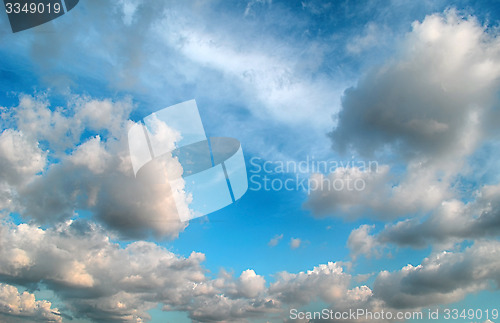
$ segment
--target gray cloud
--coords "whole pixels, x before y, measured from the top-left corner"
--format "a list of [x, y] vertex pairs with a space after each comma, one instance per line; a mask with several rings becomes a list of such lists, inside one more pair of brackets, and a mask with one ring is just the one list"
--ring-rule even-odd
[[382, 300], [389, 306], [395, 308], [412, 308], [423, 307], [454, 302], [464, 298], [469, 293], [489, 288], [491, 282], [498, 288], [500, 281], [500, 263], [498, 255], [500, 251], [500, 245], [498, 241], [476, 241], [472, 246], [467, 248], [462, 252], [438, 252], [427, 258], [418, 266], [408, 265], [399, 271], [390, 273], [385, 271], [380, 273], [376, 278], [373, 289], [374, 296]]
[[370, 238], [376, 239], [379, 244], [385, 244], [390, 243], [402, 246], [407, 246], [421, 248], [430, 245], [436, 246], [453, 244], [465, 240], [473, 240], [481, 238], [494, 237], [500, 233], [500, 185], [493, 186], [484, 186], [477, 194], [476, 199], [466, 204], [457, 200], [446, 201], [426, 219], [411, 219], [388, 225], [375, 237]]
[[496, 36], [485, 32], [474, 18], [462, 19], [453, 11], [449, 11], [444, 15], [438, 14], [426, 17], [422, 23], [415, 22], [404, 46], [403, 57], [369, 73], [359, 82], [357, 86], [346, 91], [343, 98], [343, 108], [338, 117], [338, 125], [330, 134], [334, 148], [343, 151], [350, 147], [363, 154], [371, 155], [387, 146], [396, 153], [407, 159], [426, 162], [459, 157], [471, 152], [482, 135], [481, 120], [487, 120], [494, 103], [494, 95], [499, 86], [500, 66], [500, 41]]
[[406, 37], [399, 54], [382, 66], [375, 68], [360, 79], [357, 86], [346, 90], [343, 97], [342, 108], [337, 117], [337, 124], [330, 134], [333, 150], [342, 153], [353, 153], [380, 160], [379, 172], [360, 172], [356, 169], [335, 172], [324, 177], [322, 181], [349, 176], [353, 179], [363, 180], [367, 187], [362, 190], [334, 190], [320, 189], [312, 192], [305, 206], [313, 211], [315, 215], [346, 214], [350, 216], [371, 215], [385, 219], [411, 214], [423, 214], [439, 206], [441, 202], [453, 198], [456, 194], [452, 186], [458, 175], [466, 170], [466, 158], [475, 152], [479, 146], [498, 132], [491, 125], [498, 117], [494, 107], [498, 102], [496, 94], [500, 85], [500, 39], [494, 31], [487, 31], [472, 17], [461, 18], [453, 9], [444, 13], [428, 16], [421, 22], [413, 22], [413, 29]]
[[[0, 148], [3, 152], [0, 162], [5, 173], [1, 173], [0, 192], [0, 202], [11, 209], [17, 211], [27, 219], [33, 219], [42, 224], [56, 223], [74, 217], [77, 210], [91, 211], [97, 219], [125, 238], [147, 237], [151, 234], [159, 238], [173, 238], [188, 225], [179, 221], [177, 211], [167, 179], [167, 171], [182, 171], [181, 167], [167, 156], [152, 163], [136, 179], [132, 170], [127, 143], [127, 130], [131, 123], [127, 119], [133, 107], [130, 98], [114, 102], [108, 99], [98, 100], [80, 96], [70, 96], [66, 108], [53, 108], [44, 96], [34, 97], [21, 94], [19, 105], [9, 110], [8, 114], [2, 116], [4, 121], [10, 121], [18, 130], [6, 129], [0, 138]], [[84, 131], [98, 134], [80, 143]], [[49, 146], [50, 154], [38, 148], [39, 140]], [[57, 163], [45, 164], [48, 157], [58, 159]], [[69, 147], [73, 149], [67, 153]]]

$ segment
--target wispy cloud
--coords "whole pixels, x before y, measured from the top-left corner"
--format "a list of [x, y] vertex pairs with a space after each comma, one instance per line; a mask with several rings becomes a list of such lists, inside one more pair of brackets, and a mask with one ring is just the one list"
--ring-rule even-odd
[[283, 237], [284, 236], [283, 234], [279, 234], [274, 237], [268, 242], [268, 246], [273, 247], [277, 245], [278, 245], [278, 244]]

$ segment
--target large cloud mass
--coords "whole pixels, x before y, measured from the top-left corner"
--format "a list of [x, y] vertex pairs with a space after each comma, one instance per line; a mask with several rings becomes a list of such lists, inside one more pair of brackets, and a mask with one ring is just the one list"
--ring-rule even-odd
[[[450, 10], [445, 13], [428, 16], [421, 22], [415, 22], [412, 30], [407, 36], [398, 56], [365, 75], [356, 86], [345, 91], [341, 110], [338, 115], [336, 126], [330, 134], [334, 151], [340, 152], [354, 152], [363, 157], [376, 158], [379, 162], [378, 171], [352, 169], [348, 175], [351, 180], [361, 179], [367, 184], [363, 191], [329, 190], [323, 189], [312, 192], [306, 206], [318, 215], [346, 213], [350, 215], [373, 214], [379, 217], [386, 218], [430, 211], [456, 194], [453, 185], [459, 174], [467, 172], [467, 160], [482, 144], [497, 136], [496, 124], [499, 119], [496, 107], [498, 100], [497, 92], [500, 84], [500, 39], [492, 29], [488, 31], [473, 17], [460, 17], [456, 11]], [[330, 177], [339, 176], [336, 171]]]

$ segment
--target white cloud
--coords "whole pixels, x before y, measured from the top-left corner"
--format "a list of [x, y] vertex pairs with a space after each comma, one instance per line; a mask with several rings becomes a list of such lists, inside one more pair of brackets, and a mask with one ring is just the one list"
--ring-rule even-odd
[[248, 298], [252, 298], [256, 297], [265, 290], [265, 279], [261, 276], [257, 275], [254, 270], [248, 269], [242, 273], [238, 280], [238, 290], [241, 295]]
[[335, 148], [342, 150], [350, 147], [364, 154], [370, 154], [388, 145], [397, 153], [410, 160], [433, 164], [445, 163], [455, 165], [454, 161], [472, 152], [484, 133], [480, 121], [491, 116], [495, 90], [499, 84], [500, 68], [500, 40], [485, 31], [474, 18], [462, 19], [453, 11], [449, 11], [442, 15], [437, 14], [426, 17], [422, 23], [414, 22], [412, 32], [408, 34], [401, 59], [391, 61], [384, 66], [368, 74], [360, 80], [357, 87], [346, 90], [343, 100], [343, 109], [339, 115], [339, 123], [331, 134]]
[[339, 102], [340, 89], [327, 79], [317, 78], [312, 79], [309, 75], [305, 75], [295, 68], [305, 57], [298, 57], [303, 48], [298, 49], [287, 45], [287, 50], [277, 52], [276, 50], [268, 51], [257, 50], [253, 47], [248, 47], [248, 43], [235, 39], [209, 32], [174, 13], [168, 13], [166, 18], [157, 27], [156, 33], [164, 40], [166, 44], [196, 63], [222, 73], [232, 81], [236, 80], [239, 87], [245, 94], [246, 104], [259, 119], [267, 119], [271, 116], [273, 120], [294, 126], [298, 124], [316, 129], [326, 129], [329, 121], [329, 115], [333, 109], [337, 109]]
[[[36, 300], [35, 295], [27, 292], [20, 293], [16, 287], [6, 284], [0, 283], [0, 317], [3, 322], [11, 323], [12, 322], [30, 321], [43, 322], [62, 322], [62, 318], [58, 309], [56, 308], [52, 308], [52, 304], [50, 302], [43, 300]], [[19, 317], [19, 321], [15, 319]]]
[[[93, 212], [95, 218], [104, 223], [124, 237], [145, 237], [152, 234], [159, 238], [173, 238], [189, 224], [181, 223], [168, 181], [167, 173], [182, 174], [182, 168], [176, 160], [165, 156], [148, 164], [136, 179], [133, 172], [127, 142], [128, 115], [134, 105], [129, 99], [114, 102], [108, 99], [96, 100], [88, 97], [70, 96], [67, 108], [52, 108], [46, 98], [21, 95], [19, 105], [11, 110], [9, 116], [23, 132], [10, 129], [5, 130], [0, 137], [0, 150], [4, 152], [0, 158], [0, 163], [4, 172], [0, 171], [0, 202], [6, 209], [17, 212], [30, 219], [34, 219], [39, 223], [56, 223], [73, 217], [76, 210], [87, 210]], [[84, 130], [99, 134], [80, 143]], [[43, 152], [38, 146], [38, 142], [46, 140], [51, 152]], [[57, 158], [59, 162], [46, 166], [47, 157]], [[176, 193], [183, 194], [182, 187]], [[67, 147], [73, 150], [67, 154]], [[34, 176], [43, 170], [43, 174]]]
[[285, 303], [293, 305], [304, 305], [318, 298], [328, 303], [337, 302], [346, 296], [351, 277], [350, 275], [344, 272], [340, 264], [334, 263], [329, 263], [325, 265], [320, 265], [309, 271], [296, 274], [285, 272], [278, 274], [277, 281], [271, 284], [269, 288], [269, 293], [274, 296], [279, 300]]
[[[313, 191], [306, 205], [317, 215], [334, 214], [339, 211], [356, 216], [361, 214], [385, 219], [410, 214], [423, 214], [436, 208], [445, 200], [453, 198], [456, 193], [451, 185], [457, 176], [466, 169], [466, 159], [497, 130], [492, 125], [499, 117], [493, 108], [497, 103], [496, 90], [500, 85], [500, 38], [492, 31], [487, 32], [473, 17], [461, 18], [455, 11], [451, 10], [444, 13], [427, 16], [422, 22], [414, 22], [412, 31], [407, 35], [400, 54], [382, 66], [371, 71], [360, 79], [357, 86], [345, 91], [337, 125], [330, 134], [336, 152], [348, 152], [355, 151], [361, 155], [380, 160], [379, 172], [374, 174], [360, 172], [351, 176], [365, 181], [367, 187], [359, 192], [353, 191], [319, 190]], [[339, 177], [340, 170], [328, 176], [332, 179]]]
[[376, 249], [378, 245], [377, 241], [374, 237], [369, 234], [371, 230], [376, 226], [373, 225], [362, 225], [357, 229], [353, 230], [349, 236], [347, 242], [347, 247], [350, 249], [352, 258], [355, 260], [359, 255], [363, 254], [368, 256], [375, 255], [375, 256], [379, 255]]
[[400, 270], [391, 273], [384, 271], [377, 275], [373, 288], [363, 285], [355, 287], [355, 277], [344, 270], [342, 263], [330, 263], [317, 266], [306, 272], [293, 273], [285, 272], [278, 273], [268, 287], [264, 278], [251, 269], [245, 270], [236, 279], [223, 271], [218, 278], [210, 279], [202, 265], [205, 258], [203, 254], [194, 252], [187, 258], [178, 256], [151, 242], [135, 242], [123, 247], [111, 241], [101, 226], [81, 221], [71, 221], [52, 229], [44, 230], [27, 224], [2, 226], [0, 237], [0, 274], [3, 279], [16, 284], [33, 286], [42, 283], [54, 292], [65, 305], [69, 315], [89, 318], [97, 322], [132, 322], [147, 321], [149, 317], [148, 310], [162, 304], [164, 310], [186, 311], [193, 320], [198, 322], [221, 321], [244, 321], [251, 318], [264, 318], [268, 315], [286, 312], [288, 307], [303, 306], [320, 300], [337, 310], [361, 308], [375, 310], [413, 309], [433, 305], [450, 303], [461, 299], [470, 292], [476, 292], [489, 287], [491, 282], [498, 282], [500, 244], [496, 241], [478, 242], [461, 252], [446, 252], [433, 254], [416, 267], [410, 265]]
[[272, 4], [272, 0], [251, 0], [250, 2], [249, 0], [245, 9], [244, 14], [245, 17], [251, 14], [252, 14], [252, 8], [256, 5], [263, 5], [267, 4], [268, 6]]
[[[109, 321], [113, 321], [113, 317], [138, 317], [144, 319], [148, 318], [147, 310], [155, 306], [149, 299], [173, 305], [187, 304], [194, 287], [206, 280], [204, 270], [199, 264], [204, 260], [204, 254], [194, 253], [188, 258], [178, 257], [165, 249], [149, 242], [136, 242], [122, 248], [109, 240], [100, 227], [86, 222], [69, 222], [54, 229], [44, 230], [25, 224], [1, 228], [0, 273], [4, 279], [20, 284], [37, 284], [43, 282], [62, 297], [76, 314], [103, 321], [108, 317]], [[123, 322], [137, 322], [132, 319]]]
[[11, 129], [5, 129], [0, 135], [0, 181], [8, 184], [12, 186], [17, 186], [25, 183], [34, 177], [37, 173], [42, 172], [46, 164], [46, 159], [47, 153], [39, 149], [38, 142], [28, 139], [22, 132]]

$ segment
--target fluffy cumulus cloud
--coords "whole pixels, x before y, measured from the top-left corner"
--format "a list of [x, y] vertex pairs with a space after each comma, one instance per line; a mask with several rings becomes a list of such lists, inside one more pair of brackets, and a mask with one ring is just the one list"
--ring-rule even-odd
[[459, 174], [466, 171], [466, 160], [482, 144], [498, 134], [494, 125], [499, 116], [494, 108], [498, 102], [496, 94], [500, 84], [500, 39], [494, 31], [488, 31], [472, 17], [461, 17], [453, 9], [441, 14], [428, 15], [422, 22], [415, 22], [398, 55], [383, 66], [374, 69], [362, 78], [355, 87], [346, 90], [343, 97], [342, 108], [337, 117], [337, 123], [330, 135], [334, 151], [341, 152], [355, 152], [363, 157], [380, 159], [379, 171], [351, 169], [347, 175], [345, 171], [336, 171], [319, 181], [339, 179], [359, 180], [367, 185], [362, 190], [332, 189], [323, 188], [313, 191], [306, 205], [317, 215], [347, 212], [351, 214], [372, 213], [379, 217], [386, 218], [430, 211], [455, 195], [453, 184]]
[[27, 183], [38, 173], [42, 172], [46, 164], [46, 159], [47, 153], [40, 148], [37, 142], [29, 139], [23, 132], [12, 129], [5, 129], [0, 135], [0, 210], [4, 211], [9, 210], [11, 211], [15, 209], [16, 189], [22, 187]]
[[160, 302], [172, 305], [186, 304], [197, 284], [203, 283], [206, 279], [201, 263], [205, 259], [203, 254], [193, 253], [187, 258], [179, 257], [153, 243], [143, 242], [132, 243], [121, 249], [116, 243], [112, 243], [101, 227], [91, 223], [70, 221], [47, 231], [26, 224], [2, 226], [0, 255], [3, 260], [0, 266], [0, 275], [4, 281], [30, 286], [36, 286], [42, 282], [61, 296], [75, 315], [89, 318], [99, 322], [137, 322], [150, 318], [146, 311]]
[[17, 288], [11, 285], [0, 283], [0, 317], [2, 321], [7, 323], [24, 322], [62, 322], [62, 318], [60, 313], [57, 308], [52, 308], [52, 304], [48, 301], [42, 300], [36, 300], [35, 295], [25, 291], [25, 292], [20, 293]]
[[[343, 264], [333, 263], [318, 266], [307, 272], [292, 273], [280, 272], [275, 282], [268, 283], [252, 269], [244, 270], [237, 278], [223, 271], [215, 278], [210, 278], [202, 263], [205, 258], [203, 254], [194, 252], [187, 258], [178, 256], [152, 242], [135, 242], [122, 247], [111, 241], [103, 227], [83, 220], [67, 222], [46, 230], [27, 224], [4, 224], [1, 229], [0, 257], [3, 261], [0, 265], [0, 276], [3, 281], [13, 284], [35, 287], [43, 285], [52, 290], [65, 304], [65, 315], [88, 318], [96, 322], [142, 322], [151, 319], [147, 311], [161, 304], [164, 311], [173, 310], [187, 311], [193, 320], [201, 322], [220, 321], [244, 321], [248, 318], [282, 314], [292, 307], [306, 305], [320, 299], [335, 308], [384, 308], [384, 301], [374, 298], [372, 290], [366, 286], [351, 287], [354, 282], [353, 276], [344, 270]], [[50, 309], [50, 303], [33, 303], [42, 309]], [[57, 318], [62, 317], [57, 310], [51, 310]]]
[[[112, 100], [67, 94], [63, 106], [52, 105], [47, 95], [20, 95], [18, 105], [0, 109], [0, 210], [18, 214], [28, 223], [14, 223], [2, 213], [0, 232], [0, 317], [5, 322], [32, 321], [61, 322], [63, 317], [85, 318], [95, 322], [148, 322], [151, 310], [160, 306], [165, 311], [184, 311], [194, 322], [245, 322], [252, 319], [283, 319], [291, 308], [322, 302], [331, 309], [409, 310], [461, 300], [469, 293], [500, 286], [499, 242], [485, 240], [499, 234], [499, 185], [480, 186], [471, 201], [462, 201], [452, 185], [479, 145], [497, 134], [494, 125], [499, 117], [493, 108], [500, 75], [500, 40], [471, 17], [461, 18], [454, 11], [432, 15], [414, 24], [398, 57], [364, 76], [355, 87], [345, 91], [342, 110], [330, 135], [335, 151], [381, 158], [376, 169], [340, 168], [329, 174], [314, 174], [311, 182], [317, 185], [305, 205], [319, 216], [333, 213], [374, 215], [383, 219], [426, 213], [427, 217], [412, 218], [389, 225], [376, 233], [373, 225], [363, 225], [353, 231], [347, 241], [353, 260], [364, 254], [377, 254], [388, 244], [416, 247], [440, 244], [421, 264], [373, 274], [375, 280], [372, 288], [358, 283], [350, 264], [329, 262], [298, 273], [279, 272], [270, 281], [250, 267], [235, 276], [223, 270], [216, 276], [203, 266], [205, 255], [196, 251], [183, 258], [154, 242], [141, 241], [116, 243], [114, 239], [175, 238], [188, 225], [179, 221], [166, 173], [183, 173], [177, 162], [168, 156], [148, 165], [135, 177], [130, 160], [126, 137], [134, 104], [131, 99]], [[92, 54], [108, 63], [101, 69], [119, 71], [107, 75], [118, 88], [129, 88], [149, 82], [140, 78], [160, 66], [170, 74], [166, 78], [190, 82], [199, 74], [190, 67], [181, 75], [161, 57], [175, 54], [181, 64], [214, 70], [244, 86], [249, 97], [258, 98], [249, 104], [264, 103], [254, 114], [285, 123], [300, 122], [325, 124], [324, 111], [330, 109], [335, 94], [321, 76], [304, 82], [297, 61], [279, 53], [264, 55], [249, 45], [215, 36], [219, 33], [198, 26], [195, 21], [182, 21], [179, 7], [167, 12], [165, 4], [123, 0], [113, 4], [88, 1], [81, 5], [97, 16], [107, 10], [113, 19], [103, 19], [90, 28], [126, 28], [131, 37], [107, 41], [105, 33], [97, 33], [98, 42], [109, 43], [107, 50], [98, 45]], [[54, 46], [50, 32], [31, 43], [39, 58], [62, 57], [65, 46]], [[50, 289], [65, 307], [57, 310], [49, 301], [38, 300], [29, 292], [20, 292], [15, 286]], [[373, 46], [373, 40], [380, 27], [368, 25], [365, 33], [348, 50], [357, 54]], [[155, 36], [167, 49], [145, 60], [144, 49]], [[76, 27], [59, 41], [89, 43]], [[271, 2], [253, 1], [240, 13], [248, 18], [257, 8], [269, 6]], [[477, 240], [464, 250], [444, 251], [446, 246], [465, 240]], [[124, 53], [122, 62], [105, 54], [108, 50]], [[285, 237], [282, 233], [269, 240], [269, 246], [275, 246]], [[304, 241], [291, 237], [290, 248], [299, 248]], [[100, 71], [89, 59], [89, 70]], [[207, 4], [197, 4], [201, 12]], [[75, 20], [83, 18], [75, 11]]]
[[352, 148], [364, 154], [372, 154], [388, 145], [396, 152], [407, 159], [434, 163], [443, 159], [447, 161], [471, 152], [485, 131], [480, 128], [480, 121], [487, 120], [491, 113], [500, 76], [500, 40], [486, 32], [473, 17], [463, 19], [452, 10], [443, 15], [437, 14], [425, 18], [423, 22], [415, 22], [400, 59], [390, 63], [366, 75], [355, 88], [347, 89], [343, 99], [343, 108], [339, 115], [338, 124], [331, 134], [334, 148], [341, 150]]
[[[52, 107], [46, 96], [40, 95], [35, 97], [21, 94], [18, 105], [6, 111], [2, 116], [5, 125], [13, 127], [5, 129], [0, 138], [0, 148], [4, 153], [1, 158], [2, 167], [1, 202], [27, 219], [33, 219], [42, 224], [56, 223], [72, 218], [78, 210], [91, 211], [97, 219], [125, 238], [147, 237], [150, 233], [158, 237], [174, 237], [186, 227], [187, 223], [181, 223], [167, 178], [167, 173], [182, 173], [182, 167], [173, 159], [165, 156], [147, 165], [136, 179], [131, 164], [127, 140], [127, 131], [132, 123], [127, 119], [134, 106], [130, 99], [114, 102], [108, 99], [99, 100], [78, 96], [70, 96], [65, 107]], [[56, 163], [46, 164], [46, 158], [57, 159]], [[41, 143], [49, 148], [45, 152], [40, 147]]]
[[3, 224], [0, 234], [0, 278], [9, 284], [23, 285], [32, 288], [43, 285], [53, 291], [65, 305], [63, 314], [45, 301], [35, 301], [31, 294], [13, 292], [12, 286], [2, 285], [0, 300], [8, 299], [10, 315], [17, 317], [43, 317], [48, 321], [60, 321], [63, 315], [90, 319], [96, 322], [145, 322], [150, 319], [149, 310], [161, 304], [164, 311], [186, 311], [192, 320], [198, 322], [228, 321], [232, 323], [249, 319], [288, 315], [288, 310], [320, 301], [337, 310], [360, 309], [375, 311], [413, 310], [434, 304], [447, 303], [462, 299], [467, 293], [485, 289], [499, 282], [497, 254], [500, 250], [499, 242], [477, 242], [462, 252], [437, 252], [415, 267], [409, 265], [398, 271], [380, 273], [376, 277], [373, 289], [363, 285], [356, 286], [356, 277], [349, 273], [350, 264], [332, 263], [317, 266], [308, 271], [296, 273], [282, 272], [276, 275], [274, 282], [268, 282], [252, 269], [245, 270], [237, 277], [223, 271], [213, 279], [202, 264], [205, 259], [203, 254], [194, 252], [187, 258], [176, 255], [152, 242], [134, 242], [122, 247], [111, 240], [102, 226], [76, 219], [46, 230], [27, 224]]

